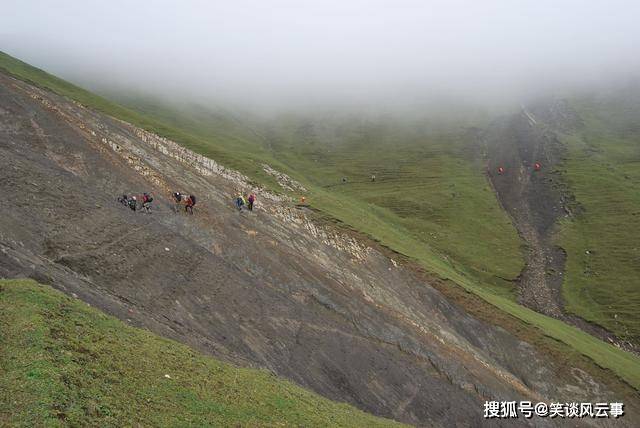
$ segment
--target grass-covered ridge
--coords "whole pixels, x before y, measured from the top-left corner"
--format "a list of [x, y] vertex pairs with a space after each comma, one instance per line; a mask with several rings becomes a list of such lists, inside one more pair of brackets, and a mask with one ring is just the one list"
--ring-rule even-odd
[[568, 253], [566, 274], [563, 289], [567, 309], [586, 319], [602, 325], [622, 338], [628, 338], [637, 342], [640, 338], [640, 125], [640, 103], [630, 94], [617, 94], [604, 98], [595, 97], [574, 100], [573, 105], [583, 123], [570, 134], [565, 134], [563, 140], [569, 153], [563, 168], [563, 174], [579, 205], [576, 217], [563, 223], [559, 243]]
[[[309, 187], [315, 189], [315, 198], [310, 201], [319, 210], [327, 212], [389, 245], [392, 234], [398, 245], [404, 245], [403, 253], [410, 255], [422, 254], [422, 260], [431, 265], [430, 270], [446, 275], [439, 265], [463, 272], [500, 295], [513, 297], [514, 284], [501, 278], [512, 279], [518, 275], [523, 264], [519, 239], [508, 217], [501, 209], [484, 175], [483, 166], [478, 160], [480, 148], [477, 135], [459, 124], [435, 121], [427, 117], [402, 118], [397, 116], [319, 118], [311, 119], [297, 118], [273, 120], [267, 133], [270, 148], [281, 162], [304, 178]], [[474, 121], [466, 116], [459, 120], [467, 124]], [[347, 177], [347, 184], [341, 184], [341, 177]]]
[[[539, 329], [546, 335], [567, 344], [602, 367], [610, 369], [630, 385], [640, 390], [640, 359], [562, 322], [537, 313], [516, 303], [510, 280], [518, 274], [523, 264], [519, 240], [505, 213], [501, 211], [483, 176], [482, 166], [472, 161], [473, 144], [464, 130], [447, 127], [435, 130], [431, 128], [415, 133], [399, 130], [393, 126], [370, 125], [347, 119], [343, 126], [324, 128], [322, 122], [309, 126], [296, 120], [289, 123], [282, 119], [275, 129], [263, 128], [254, 135], [266, 138], [263, 142], [250, 139], [247, 132], [242, 133], [242, 142], [229, 137], [228, 132], [233, 126], [225, 126], [221, 135], [190, 117], [173, 117], [171, 127], [156, 117], [169, 119], [170, 113], [158, 107], [140, 106], [139, 113], [126, 109], [128, 117], [114, 104], [65, 82], [75, 90], [67, 90], [60, 80], [0, 52], [0, 67], [15, 76], [74, 99], [86, 105], [172, 139], [185, 146], [243, 172], [262, 184], [274, 187], [273, 178], [263, 173], [260, 164], [265, 161], [302, 182], [310, 189], [307, 201], [326, 216], [369, 236], [383, 245], [414, 260], [429, 271], [447, 279], [480, 297], [497, 308]], [[349, 185], [339, 185], [341, 176], [349, 176]], [[379, 177], [375, 184], [368, 182], [371, 172]], [[187, 131], [177, 126], [192, 128]]]
[[261, 370], [238, 368], [201, 355], [187, 347], [125, 324], [57, 291], [29, 280], [0, 280], [0, 426], [9, 426], [261, 426], [400, 426], [394, 422], [374, 417], [345, 404], [332, 402]]

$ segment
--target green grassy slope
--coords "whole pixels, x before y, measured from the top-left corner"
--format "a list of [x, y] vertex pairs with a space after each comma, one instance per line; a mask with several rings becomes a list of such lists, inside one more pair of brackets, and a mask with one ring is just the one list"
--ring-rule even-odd
[[[469, 132], [458, 125], [437, 126], [424, 120], [405, 120], [395, 117], [391, 118], [365, 119], [356, 117], [343, 120], [316, 120], [302, 119], [276, 122], [267, 134], [270, 148], [289, 169], [296, 171], [315, 192], [310, 202], [319, 209], [327, 212], [389, 245], [391, 234], [397, 235], [396, 241], [404, 247], [403, 253], [415, 256], [419, 253], [432, 270], [446, 276], [440, 265], [463, 272], [500, 295], [513, 297], [513, 283], [500, 279], [517, 277], [523, 263], [517, 235], [507, 216], [500, 208], [483, 174], [482, 165], [476, 161], [477, 141]], [[347, 184], [341, 184], [341, 177], [347, 177]], [[375, 183], [370, 180], [373, 173], [376, 177]]]
[[619, 96], [614, 99], [601, 99], [575, 100], [573, 106], [583, 120], [584, 126], [572, 134], [564, 136], [563, 140], [569, 151], [563, 173], [580, 207], [578, 216], [574, 219], [563, 223], [559, 243], [568, 253], [567, 270], [563, 290], [568, 310], [588, 320], [598, 323], [621, 337], [639, 341], [640, 335], [640, 103], [627, 103]]
[[332, 402], [263, 371], [235, 367], [201, 355], [185, 346], [127, 325], [57, 291], [28, 280], [0, 280], [0, 425], [9, 426], [246, 426], [394, 426], [399, 424], [366, 414], [347, 405]]
[[[341, 126], [323, 121], [310, 125], [300, 121], [280, 119], [275, 129], [268, 127], [260, 128], [264, 141], [248, 141], [246, 132], [241, 150], [232, 142], [211, 134], [201, 124], [188, 131], [173, 128], [145, 115], [158, 113], [147, 107], [130, 118], [109, 103], [102, 111], [171, 138], [184, 145], [241, 171], [268, 186], [274, 186], [273, 180], [262, 172], [259, 166], [262, 159], [299, 180], [310, 189], [309, 200], [314, 208], [392, 249], [416, 261], [428, 270], [462, 287], [503, 311], [538, 328], [545, 334], [569, 345], [601, 366], [610, 369], [636, 389], [640, 389], [640, 359], [616, 348], [562, 322], [537, 313], [515, 303], [511, 284], [496, 277], [513, 278], [519, 272], [522, 262], [518, 239], [505, 214], [499, 210], [494, 196], [489, 191], [480, 166], [471, 161], [473, 144], [465, 132], [450, 126], [435, 130], [423, 124], [426, 130], [413, 132], [400, 130], [390, 125], [386, 130], [376, 123], [372, 128], [347, 119]], [[78, 91], [82, 91], [82, 102], [89, 107], [101, 109], [105, 101], [82, 90], [67, 91], [57, 83], [57, 79], [6, 55], [0, 55], [0, 68], [10, 71], [14, 75], [73, 98]], [[381, 179], [374, 185], [366, 182], [373, 170]], [[345, 174], [351, 181], [346, 185], [336, 185]], [[176, 118], [180, 123], [189, 119]]]

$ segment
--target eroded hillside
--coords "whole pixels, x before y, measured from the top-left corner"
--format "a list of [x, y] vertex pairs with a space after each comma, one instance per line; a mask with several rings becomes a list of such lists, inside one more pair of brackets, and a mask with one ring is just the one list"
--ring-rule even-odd
[[[263, 367], [332, 399], [346, 401], [375, 414], [415, 424], [449, 426], [453, 424], [480, 425], [484, 400], [579, 401], [616, 401], [608, 387], [581, 370], [556, 363], [507, 332], [473, 318], [447, 300], [420, 277], [371, 244], [333, 228], [313, 222], [304, 210], [297, 209], [287, 199], [259, 190], [257, 211], [240, 213], [231, 206], [235, 193], [254, 189], [245, 177], [153, 134], [89, 110], [76, 103], [0, 74], [0, 181], [5, 197], [0, 214], [0, 277], [27, 276], [56, 287], [126, 321], [180, 341], [205, 352], [242, 365]], [[155, 193], [153, 213], [133, 212], [115, 201], [119, 193], [140, 194], [146, 190]], [[169, 194], [176, 190], [199, 196], [194, 217], [173, 212]], [[636, 426], [635, 402], [627, 402], [627, 416], [616, 425]]]
[[[593, 178], [587, 174], [569, 183], [567, 177], [572, 177], [573, 171], [567, 172], [567, 165], [573, 170], [578, 154], [569, 152], [571, 145], [567, 144], [565, 135], [582, 128], [582, 119], [564, 100], [548, 103], [539, 103], [530, 110], [524, 107], [520, 113], [496, 120], [489, 128], [484, 137], [488, 150], [488, 174], [501, 204], [511, 217], [516, 228], [527, 246], [526, 264], [518, 279], [520, 303], [539, 312], [564, 321], [630, 352], [638, 353], [638, 345], [631, 332], [608, 320], [597, 319], [598, 323], [591, 323], [565, 310], [587, 299], [584, 292], [567, 301], [563, 286], [574, 281], [571, 270], [567, 281], [566, 276], [567, 251], [558, 244], [561, 226], [569, 227], [574, 220], [593, 224], [597, 214], [590, 206], [588, 212], [581, 202], [587, 200], [581, 194], [577, 201], [573, 189], [583, 187]], [[636, 220], [624, 207], [617, 216], [628, 216], [606, 231], [595, 227], [591, 230], [575, 231], [566, 242], [579, 241], [583, 247], [579, 250], [571, 247], [569, 256], [573, 266], [577, 257], [598, 258], [593, 247], [597, 242], [609, 239]], [[582, 267], [584, 276], [596, 278], [598, 289], [605, 289], [596, 301], [600, 306], [612, 299], [612, 293], [605, 284], [617, 277], [611, 273], [601, 278], [586, 262]], [[624, 192], [618, 192], [609, 204], [620, 205], [633, 197], [633, 192], [626, 188]], [[623, 253], [628, 252], [633, 245], [620, 240], [618, 249], [609, 251]], [[610, 265], [625, 267], [625, 258], [611, 255]], [[637, 278], [629, 278], [624, 287], [632, 291]], [[614, 325], [616, 334], [625, 331], [625, 335], [620, 337], [602, 327]], [[631, 314], [622, 321], [631, 326], [635, 317]], [[602, 176], [602, 172], [594, 170], [592, 174], [594, 180]], [[618, 306], [613, 312], [622, 312]]]

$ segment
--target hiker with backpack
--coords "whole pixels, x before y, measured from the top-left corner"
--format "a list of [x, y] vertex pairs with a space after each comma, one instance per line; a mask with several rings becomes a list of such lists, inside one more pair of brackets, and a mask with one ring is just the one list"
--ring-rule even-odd
[[190, 214], [193, 215], [193, 207], [195, 206], [196, 202], [196, 198], [194, 195], [190, 195], [186, 198], [185, 203], [185, 212]]
[[137, 200], [136, 196], [132, 196], [129, 200], [128, 198], [128, 205], [131, 210], [135, 212], [137, 208]]
[[251, 193], [248, 198], [248, 202], [247, 207], [249, 210], [249, 211], [253, 211], [253, 207], [256, 200], [256, 197], [254, 193]]
[[151, 195], [151, 194], [145, 192], [143, 195], [142, 204], [143, 209], [147, 212], [150, 212], [151, 210], [151, 204], [153, 200], [153, 198]]
[[125, 206], [129, 206], [128, 205], [129, 200], [127, 195], [126, 194], [122, 194], [124, 195], [118, 197], [118, 202]]
[[236, 206], [239, 211], [241, 211], [243, 206], [245, 205], [245, 200], [242, 194], [240, 193], [238, 193], [238, 194], [235, 201]]
[[174, 192], [172, 195], [173, 198], [175, 202], [175, 208], [174, 206], [175, 212], [179, 212], [181, 209], [182, 202], [183, 196], [180, 192]]

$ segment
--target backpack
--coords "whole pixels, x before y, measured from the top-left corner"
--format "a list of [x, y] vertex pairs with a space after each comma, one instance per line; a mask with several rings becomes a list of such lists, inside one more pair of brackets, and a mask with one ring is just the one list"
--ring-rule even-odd
[[193, 205], [197, 204], [196, 203], [196, 197], [194, 195], [190, 195], [190, 198]]
[[148, 195], [146, 199], [147, 204], [148, 203], [151, 203], [153, 201], [153, 197], [150, 195]]

